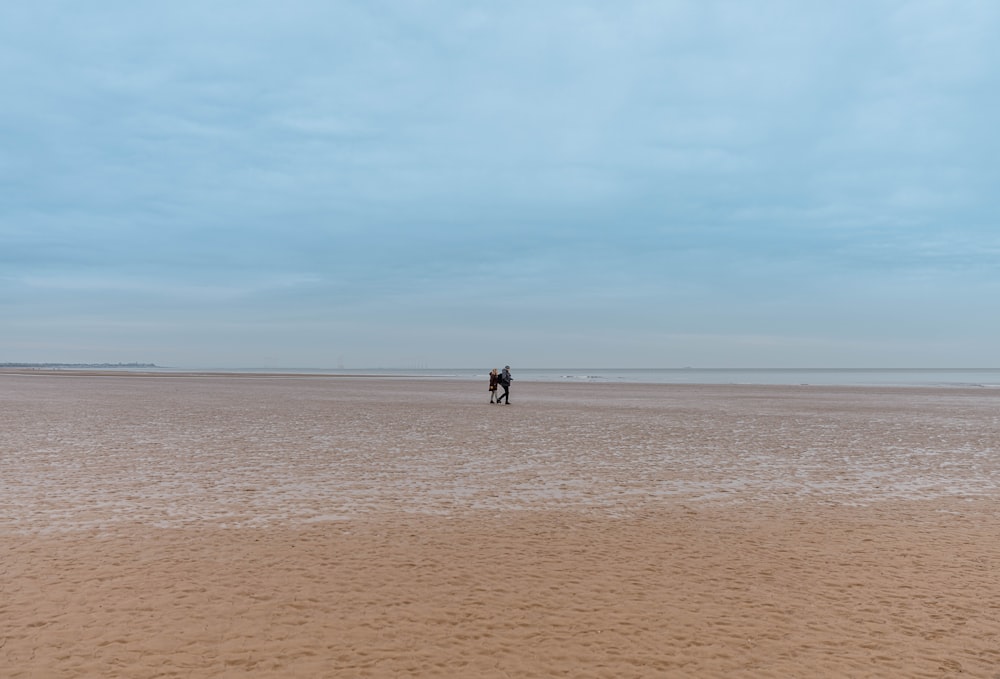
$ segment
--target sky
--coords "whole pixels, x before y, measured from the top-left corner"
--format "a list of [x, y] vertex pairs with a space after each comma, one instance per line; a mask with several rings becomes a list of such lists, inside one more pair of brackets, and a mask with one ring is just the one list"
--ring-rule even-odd
[[999, 367], [1000, 291], [1000, 2], [766, 0], [337, 2], [333, 0], [102, 2], [35, 0], [0, 8], [0, 362], [145, 362], [191, 368], [646, 367]]

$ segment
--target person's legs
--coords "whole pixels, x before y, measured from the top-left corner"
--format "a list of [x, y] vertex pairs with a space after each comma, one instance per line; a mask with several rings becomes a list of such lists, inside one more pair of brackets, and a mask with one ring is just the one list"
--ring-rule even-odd
[[503, 393], [497, 400], [497, 404], [506, 399], [507, 404], [509, 404], [509, 385], [501, 385], [503, 388]]

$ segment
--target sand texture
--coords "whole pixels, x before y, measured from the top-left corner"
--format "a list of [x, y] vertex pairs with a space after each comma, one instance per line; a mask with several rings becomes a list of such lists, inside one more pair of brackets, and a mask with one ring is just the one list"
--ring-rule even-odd
[[514, 383], [511, 406], [489, 406], [485, 382], [319, 377], [9, 373], [0, 373], [0, 678], [153, 677], [966, 677], [1000, 678], [1000, 390], [961, 389]]

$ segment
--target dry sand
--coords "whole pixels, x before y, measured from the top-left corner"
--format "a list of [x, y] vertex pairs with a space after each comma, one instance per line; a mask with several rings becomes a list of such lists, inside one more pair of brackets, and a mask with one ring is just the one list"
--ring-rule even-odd
[[256, 376], [155, 376], [7, 372], [0, 379], [0, 678], [121, 677], [1000, 677], [1000, 389], [514, 384], [511, 406], [489, 406], [485, 382]]

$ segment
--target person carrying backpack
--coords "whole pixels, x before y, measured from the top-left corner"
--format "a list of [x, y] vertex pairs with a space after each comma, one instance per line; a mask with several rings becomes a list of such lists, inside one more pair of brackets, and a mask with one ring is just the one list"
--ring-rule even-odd
[[505, 400], [509, 406], [509, 389], [512, 379], [510, 371], [510, 365], [504, 367], [499, 376], [499, 383], [502, 388], [503, 386], [503, 393], [497, 399], [496, 403], [498, 404]]

